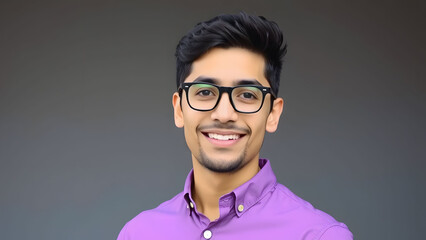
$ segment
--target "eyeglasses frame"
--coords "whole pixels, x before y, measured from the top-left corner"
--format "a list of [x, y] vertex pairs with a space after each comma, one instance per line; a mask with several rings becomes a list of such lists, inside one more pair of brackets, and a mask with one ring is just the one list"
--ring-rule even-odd
[[[221, 99], [222, 96], [224, 92], [228, 93], [229, 100], [233, 108], [236, 112], [241, 113], [250, 114], [258, 112], [262, 108], [264, 103], [265, 97], [268, 93], [271, 95], [271, 109], [269, 110], [272, 110], [273, 102], [276, 98], [276, 97], [272, 92], [270, 87], [266, 87], [257, 85], [240, 85], [232, 87], [225, 87], [216, 85], [211, 83], [197, 82], [193, 82], [185, 83], [186, 82], [182, 83], [178, 90], [180, 96], [182, 101], [182, 93], [184, 89], [186, 92], [186, 97], [188, 104], [193, 110], [205, 112], [210, 111], [216, 108]], [[219, 89], [219, 96], [215, 105], [210, 109], [200, 109], [194, 108], [191, 104], [189, 100], [189, 96], [188, 92], [190, 87], [196, 84], [205, 84], [213, 86]], [[237, 110], [232, 99], [232, 92], [235, 88], [239, 88], [242, 87], [253, 87], [258, 89], [261, 90], [262, 94], [262, 101], [260, 106], [257, 111], [250, 112], [246, 112]]]

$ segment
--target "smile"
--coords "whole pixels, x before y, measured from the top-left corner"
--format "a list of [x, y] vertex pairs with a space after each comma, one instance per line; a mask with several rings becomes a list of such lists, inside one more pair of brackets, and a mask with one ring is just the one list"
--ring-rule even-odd
[[233, 132], [220, 131], [216, 132], [203, 132], [202, 133], [206, 138], [206, 140], [215, 146], [221, 148], [227, 148], [233, 146], [233, 145], [238, 143], [246, 134], [239, 133]]
[[240, 135], [239, 134], [225, 135], [218, 134], [214, 133], [209, 133], [206, 135], [210, 138], [223, 141], [232, 140], [236, 140], [240, 138]]

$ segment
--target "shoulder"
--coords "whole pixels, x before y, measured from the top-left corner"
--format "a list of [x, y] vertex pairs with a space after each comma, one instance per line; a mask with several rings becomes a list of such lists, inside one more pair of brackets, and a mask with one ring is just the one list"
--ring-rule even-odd
[[321, 233], [319, 238], [317, 239], [322, 240], [353, 240], [353, 236], [346, 226], [340, 226], [336, 225], [330, 227]]
[[162, 203], [154, 209], [147, 210], [140, 213], [128, 222], [125, 225], [120, 232], [118, 240], [138, 239], [143, 236], [151, 236], [151, 233], [158, 232], [158, 226], [161, 226], [161, 222], [167, 221], [168, 223], [172, 223], [179, 220], [186, 208], [186, 203], [183, 197], [183, 191], [171, 199]]
[[281, 215], [285, 218], [289, 217], [294, 225], [294, 229], [299, 229], [300, 233], [304, 235], [304, 239], [323, 240], [348, 240], [352, 239], [352, 234], [344, 223], [339, 222], [330, 215], [316, 208], [310, 203], [299, 197], [282, 184], [277, 184], [275, 193], [277, 200], [278, 198], [280, 203], [278, 207], [284, 214]]

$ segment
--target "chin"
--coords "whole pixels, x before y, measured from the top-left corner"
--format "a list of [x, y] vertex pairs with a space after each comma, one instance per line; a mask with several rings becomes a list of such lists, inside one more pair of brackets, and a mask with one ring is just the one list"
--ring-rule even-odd
[[215, 158], [207, 156], [202, 150], [199, 158], [197, 158], [198, 162], [204, 167], [210, 170], [211, 171], [221, 173], [234, 172], [240, 169], [244, 166], [245, 152], [239, 156], [235, 157], [236, 158], [226, 160], [222, 159]]

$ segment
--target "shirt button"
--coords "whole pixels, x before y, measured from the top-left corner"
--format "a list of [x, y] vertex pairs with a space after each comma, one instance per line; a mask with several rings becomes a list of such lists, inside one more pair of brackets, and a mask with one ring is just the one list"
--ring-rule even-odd
[[205, 230], [203, 234], [204, 238], [206, 239], [210, 239], [212, 236], [212, 232], [209, 230]]
[[194, 208], [194, 206], [192, 202], [189, 203], [189, 204], [191, 208]]
[[241, 212], [244, 210], [244, 207], [241, 203], [238, 207], [238, 211]]

